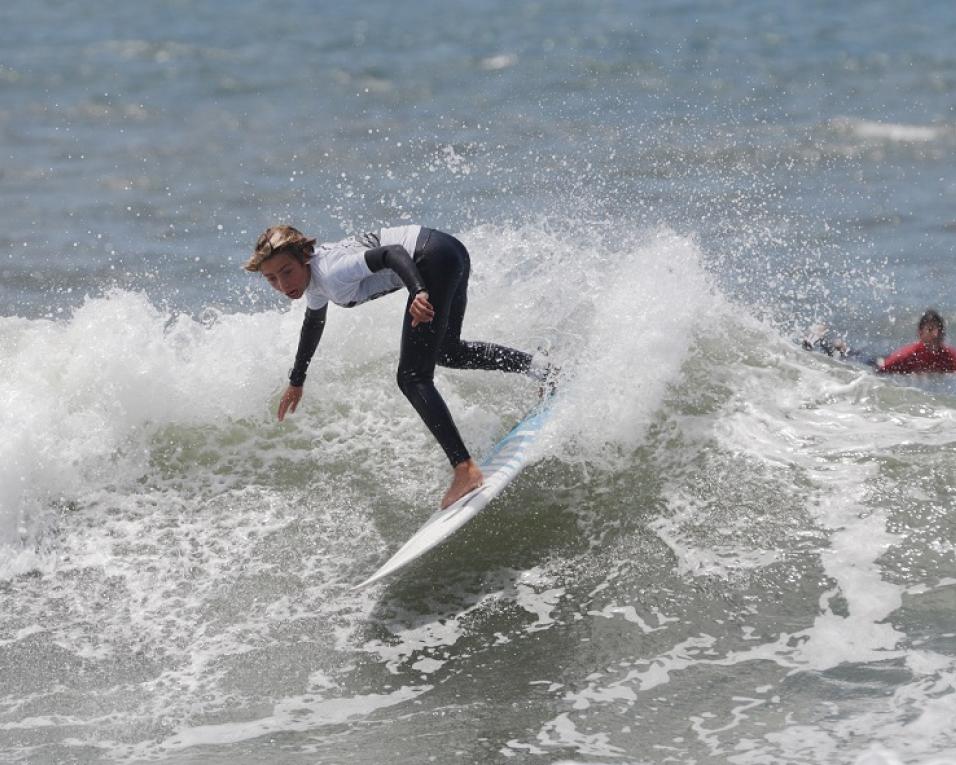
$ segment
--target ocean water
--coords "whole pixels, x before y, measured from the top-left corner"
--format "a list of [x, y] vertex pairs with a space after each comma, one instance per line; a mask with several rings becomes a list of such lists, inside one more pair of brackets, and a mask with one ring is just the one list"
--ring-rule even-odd
[[[0, 761], [14, 763], [863, 763], [956, 763], [956, 382], [948, 378], [888, 379], [801, 349], [796, 341], [811, 321], [827, 321], [855, 347], [881, 354], [913, 338], [919, 313], [929, 305], [956, 321], [956, 6], [946, 3], [625, 2], [621, 0], [364, 3], [152, 0], [146, 3], [7, 0], [0, 35]], [[274, 416], [303, 312], [240, 268], [261, 229], [286, 220], [323, 239], [411, 221], [456, 233], [473, 254], [466, 336], [550, 353], [565, 372], [554, 415], [530, 465], [492, 507], [441, 548], [384, 585], [352, 591], [426, 519], [449, 478], [443, 456], [393, 383], [403, 300], [395, 295], [351, 311], [333, 309], [299, 410], [280, 425]], [[512, 375], [441, 370], [437, 380], [471, 449], [481, 457], [537, 399], [535, 383]]]

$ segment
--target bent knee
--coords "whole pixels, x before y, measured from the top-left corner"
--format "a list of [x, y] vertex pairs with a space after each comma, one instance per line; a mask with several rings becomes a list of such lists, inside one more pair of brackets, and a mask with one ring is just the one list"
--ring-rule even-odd
[[417, 386], [424, 384], [430, 384], [433, 378], [414, 369], [399, 367], [396, 374], [396, 381], [399, 388], [408, 398]]

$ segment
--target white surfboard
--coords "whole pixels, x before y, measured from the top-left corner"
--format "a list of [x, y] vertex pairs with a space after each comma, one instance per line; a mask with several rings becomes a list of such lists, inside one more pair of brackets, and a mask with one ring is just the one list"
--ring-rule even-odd
[[543, 401], [498, 442], [490, 454], [480, 465], [484, 476], [484, 484], [445, 509], [435, 512], [415, 534], [383, 565], [367, 579], [353, 588], [358, 589], [374, 583], [404, 567], [447, 539], [488, 505], [491, 500], [498, 496], [527, 464], [531, 446], [549, 416], [551, 397]]

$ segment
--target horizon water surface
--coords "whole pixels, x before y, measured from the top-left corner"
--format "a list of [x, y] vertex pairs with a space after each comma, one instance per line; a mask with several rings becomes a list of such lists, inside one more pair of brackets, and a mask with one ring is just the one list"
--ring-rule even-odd
[[[338, 3], [157, 0], [146, 4], [11, 1], [0, 34], [0, 759], [14, 763], [381, 763], [956, 763], [956, 383], [950, 378], [878, 378], [867, 369], [802, 351], [796, 341], [811, 322], [825, 320], [857, 347], [881, 354], [911, 339], [927, 305], [955, 319], [956, 7], [942, 3], [570, 2]], [[473, 266], [464, 335], [550, 353], [565, 373], [559, 399], [531, 463], [500, 499], [448, 543], [384, 585], [352, 591], [427, 518], [448, 477], [440, 451], [394, 384], [403, 300], [394, 295], [350, 311], [333, 309], [298, 412], [280, 424], [274, 416], [303, 315], [241, 268], [259, 231], [282, 220], [324, 240], [411, 221], [453, 232], [470, 248]], [[512, 375], [439, 370], [437, 380], [471, 449], [481, 457], [537, 399], [535, 383]]]

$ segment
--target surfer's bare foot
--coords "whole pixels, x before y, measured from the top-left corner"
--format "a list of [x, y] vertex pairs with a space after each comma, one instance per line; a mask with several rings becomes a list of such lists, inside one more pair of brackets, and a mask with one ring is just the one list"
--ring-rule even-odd
[[446, 492], [442, 500], [441, 509], [445, 509], [462, 497], [483, 484], [483, 474], [472, 458], [455, 466], [452, 484]]

